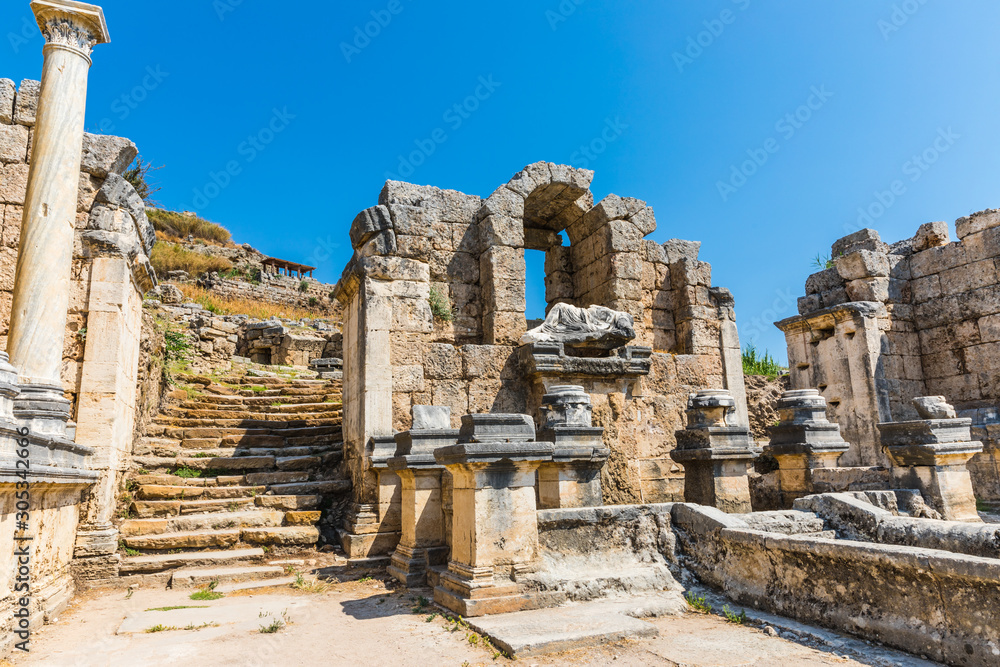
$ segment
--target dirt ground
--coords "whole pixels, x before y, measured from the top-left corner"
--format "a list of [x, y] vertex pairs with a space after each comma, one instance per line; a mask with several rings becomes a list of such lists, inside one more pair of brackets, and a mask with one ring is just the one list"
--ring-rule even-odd
[[[467, 629], [445, 619], [427, 600], [407, 590], [394, 590], [393, 582], [367, 578], [334, 584], [322, 592], [308, 592], [287, 588], [232, 594], [218, 600], [191, 601], [191, 591], [149, 590], [95, 590], [82, 595], [54, 622], [32, 635], [31, 653], [11, 656], [13, 665], [49, 667], [207, 665], [222, 667], [353, 665], [402, 667], [407, 665], [460, 666], [514, 664]], [[722, 617], [693, 613], [651, 620], [660, 630], [659, 637], [518, 660], [517, 665], [681, 665], [695, 667], [849, 666], [897, 664], [862, 657], [846, 658], [829, 647], [814, 648], [808, 640], [793, 641], [758, 628], [727, 623]], [[273, 634], [263, 634], [260, 628], [283, 616], [289, 623]], [[148, 611], [173, 606], [189, 606], [195, 608]], [[148, 633], [156, 624], [168, 629]], [[131, 626], [134, 633], [115, 634]]]

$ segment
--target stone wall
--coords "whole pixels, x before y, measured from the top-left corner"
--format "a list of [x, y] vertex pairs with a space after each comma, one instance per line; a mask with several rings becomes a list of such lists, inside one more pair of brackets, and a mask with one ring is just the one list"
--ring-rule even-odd
[[995, 665], [1000, 634], [994, 622], [995, 601], [1000, 591], [1000, 561], [939, 550], [818, 538], [807, 535], [782, 535], [753, 529], [742, 520], [709, 507], [676, 504], [672, 516], [682, 562], [705, 583], [721, 589], [733, 602], [836, 629], [948, 664], [976, 666]]
[[922, 395], [942, 395], [965, 416], [971, 416], [987, 449], [970, 463], [978, 496], [1000, 502], [1000, 470], [995, 436], [1000, 387], [1000, 275], [997, 265], [1000, 254], [1000, 209], [977, 212], [956, 222], [958, 241], [949, 240], [949, 226], [941, 221], [922, 225], [914, 237], [889, 245], [874, 230], [862, 230], [837, 241], [832, 247], [833, 267], [808, 277], [805, 296], [799, 299], [800, 315], [777, 323], [786, 334], [792, 388], [820, 388], [827, 401], [831, 418], [839, 422], [852, 449], [845, 457], [847, 464], [886, 465], [875, 424], [917, 418], [910, 400]]
[[[382, 533], [399, 529], [386, 517], [399, 484], [384, 472], [382, 485], [372, 467], [369, 439], [409, 428], [412, 405], [450, 406], [454, 427], [463, 413], [516, 412], [536, 415], [544, 392], [557, 378], [526, 367], [525, 356], [517, 351], [525, 330], [525, 249], [544, 251], [547, 307], [562, 302], [584, 307], [597, 304], [633, 315], [637, 345], [651, 347], [645, 372], [603, 375], [582, 369], [561, 374], [560, 379], [585, 386], [594, 404], [594, 424], [605, 427], [605, 440], [612, 453], [602, 481], [608, 503], [658, 502], [683, 498], [683, 471], [669, 459], [676, 429], [683, 428], [687, 394], [703, 387], [728, 388], [737, 396], [741, 421], [747, 420], [739, 346], [730, 292], [711, 286], [711, 265], [698, 259], [699, 243], [676, 240], [661, 244], [644, 238], [657, 228], [652, 209], [640, 200], [609, 195], [595, 206], [589, 188], [594, 172], [541, 162], [525, 168], [486, 199], [453, 191], [388, 181], [376, 205], [358, 214], [349, 233], [355, 253], [336, 289], [344, 308], [345, 455], [353, 477], [358, 512], [378, 515]], [[437, 316], [432, 312], [431, 301], [439, 303]]]
[[[155, 237], [140, 198], [120, 175], [138, 153], [128, 139], [87, 134], [84, 138], [76, 217], [76, 238], [70, 286], [70, 302], [63, 357], [63, 390], [72, 403], [71, 414], [76, 423], [75, 441], [87, 469], [74, 476], [64, 469], [51, 479], [43, 476], [33, 483], [31, 518], [38, 531], [33, 542], [33, 622], [52, 617], [71, 597], [70, 563], [75, 554], [80, 560], [76, 573], [102, 569], [114, 556], [118, 539], [110, 521], [120, 480], [131, 452], [136, 412], [142, 293], [156, 282], [148, 258]], [[40, 83], [24, 80], [17, 89], [10, 80], [0, 79], [0, 204], [3, 210], [0, 236], [0, 346], [6, 348], [23, 211]], [[13, 545], [13, 482], [0, 484], [0, 511], [3, 545]], [[9, 596], [0, 607], [0, 628], [5, 638], [13, 636], [3, 628], [9, 627]], [[9, 591], [12, 584], [9, 567], [0, 589]]]

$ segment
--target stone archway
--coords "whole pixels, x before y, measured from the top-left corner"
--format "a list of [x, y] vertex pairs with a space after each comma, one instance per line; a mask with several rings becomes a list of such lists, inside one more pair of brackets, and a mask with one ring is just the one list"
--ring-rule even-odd
[[525, 249], [546, 252], [546, 301], [548, 306], [560, 301], [575, 302], [575, 294], [570, 248], [563, 246], [560, 234], [581, 220], [594, 204], [589, 188], [594, 172], [540, 161], [526, 167], [484, 201], [475, 218], [479, 226], [481, 243], [480, 282], [482, 293], [484, 342], [488, 344], [514, 344], [526, 330], [525, 309]]

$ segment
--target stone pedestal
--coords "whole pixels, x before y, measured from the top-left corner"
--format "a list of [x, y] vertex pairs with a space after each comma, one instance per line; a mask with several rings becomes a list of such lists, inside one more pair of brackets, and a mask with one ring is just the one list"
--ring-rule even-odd
[[[446, 539], [442, 492], [442, 477], [445, 467], [435, 461], [434, 452], [439, 448], [457, 444], [459, 433], [458, 429], [450, 429], [450, 408], [424, 410], [431, 406], [414, 406], [413, 423], [427, 428], [413, 429], [396, 435], [396, 456], [388, 460], [388, 468], [396, 472], [401, 480], [401, 538], [392, 556], [388, 573], [409, 587], [425, 586], [428, 566], [446, 564], [448, 553]], [[439, 419], [428, 418], [428, 415], [442, 417]]]
[[475, 616], [551, 606], [564, 599], [564, 595], [527, 591], [518, 579], [537, 568], [538, 538], [535, 491], [535, 477], [538, 465], [552, 456], [552, 443], [533, 442], [533, 427], [527, 415], [465, 415], [460, 436], [465, 442], [436, 450], [434, 458], [452, 474], [454, 501], [451, 559], [435, 590], [434, 600], [462, 616]]
[[783, 507], [790, 508], [795, 499], [815, 492], [813, 481], [813, 470], [836, 467], [840, 456], [849, 449], [849, 444], [840, 437], [840, 426], [827, 420], [825, 399], [816, 389], [785, 391], [778, 403], [779, 424], [771, 428], [771, 440], [765, 451], [777, 459], [779, 466], [778, 474]]
[[684, 466], [685, 472], [684, 498], [686, 502], [712, 506], [729, 513], [751, 512], [748, 472], [755, 456], [752, 449], [753, 441], [748, 428], [732, 424], [736, 418], [735, 401], [731, 394], [724, 390], [703, 390], [689, 396], [687, 412], [688, 428], [676, 432], [677, 447], [669, 454], [674, 461]]
[[592, 407], [590, 398], [581, 385], [556, 385], [543, 397], [542, 412], [545, 423], [538, 435], [539, 440], [553, 443], [553, 460], [543, 462], [538, 469], [538, 509], [546, 509], [599, 506], [603, 504], [601, 484], [601, 471], [610, 453], [603, 443], [603, 427], [592, 427]]
[[971, 437], [971, 418], [926, 419], [903, 422], [882, 423], [878, 425], [883, 445], [892, 462], [891, 480], [894, 488], [919, 490], [929, 505], [938, 511], [944, 520], [976, 522], [981, 521], [976, 509], [976, 501], [967, 464], [972, 457], [982, 451], [982, 444]]

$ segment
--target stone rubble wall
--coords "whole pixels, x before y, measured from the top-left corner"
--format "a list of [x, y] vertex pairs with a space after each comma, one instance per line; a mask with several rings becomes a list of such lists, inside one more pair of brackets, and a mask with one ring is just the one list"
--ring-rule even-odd
[[942, 395], [961, 412], [972, 417], [987, 448], [970, 463], [978, 496], [1000, 502], [1000, 469], [997, 452], [998, 442], [987, 433], [984, 425], [1000, 421], [995, 415], [1000, 401], [1000, 210], [991, 209], [958, 219], [955, 224], [958, 240], [950, 241], [948, 223], [936, 222], [922, 225], [913, 237], [890, 245], [882, 241], [874, 230], [862, 230], [837, 241], [832, 248], [834, 266], [807, 278], [805, 296], [799, 299], [800, 315], [777, 324], [786, 332], [792, 388], [823, 388], [833, 418], [843, 426], [845, 437], [863, 453], [850, 459], [869, 465], [883, 463], [875, 423], [918, 418], [910, 400], [922, 395]]
[[[358, 214], [349, 233], [355, 253], [336, 289], [344, 308], [345, 414], [345, 456], [352, 469], [358, 502], [371, 503], [379, 496], [365, 449], [370, 437], [409, 428], [412, 405], [430, 404], [450, 407], [454, 427], [462, 415], [471, 412], [534, 412], [540, 400], [539, 389], [524, 378], [512, 357], [527, 326], [525, 315], [525, 249], [544, 250], [548, 307], [560, 301], [583, 307], [596, 304], [633, 314], [638, 344], [654, 347], [653, 371], [628, 391], [617, 381], [587, 386], [594, 405], [594, 424], [604, 426], [612, 454], [603, 483], [608, 503], [658, 502], [683, 498], [683, 471], [667, 457], [674, 444], [674, 431], [683, 426], [687, 394], [703, 387], [729, 388], [745, 403], [732, 297], [727, 290], [711, 287], [711, 265], [698, 259], [699, 243], [675, 240], [660, 244], [644, 238], [656, 229], [653, 210], [640, 200], [609, 195], [595, 206], [589, 188], [593, 172], [547, 163], [530, 165], [486, 199], [454, 191], [390, 181], [383, 188], [377, 205]], [[433, 316], [431, 293], [447, 300], [451, 321]]]
[[[335, 286], [319, 282], [311, 278], [297, 278], [262, 274], [262, 281], [258, 284], [239, 279], [219, 277], [216, 272], [197, 281], [198, 285], [212, 292], [228, 298], [248, 299], [281, 305], [288, 305], [316, 311], [318, 316], [339, 316], [341, 309], [339, 302], [331, 297]], [[306, 291], [300, 291], [301, 282], [306, 282], [308, 286]], [[310, 298], [315, 298], [315, 304], [310, 304]]]
[[807, 535], [788, 536], [750, 529], [744, 521], [709, 507], [676, 504], [671, 511], [682, 563], [705, 583], [721, 590], [735, 602], [809, 623], [818, 624], [948, 664], [978, 666], [996, 665], [1000, 633], [995, 622], [995, 602], [1000, 592], [1000, 560], [921, 548], [818, 538]]

